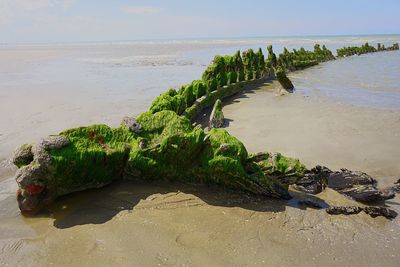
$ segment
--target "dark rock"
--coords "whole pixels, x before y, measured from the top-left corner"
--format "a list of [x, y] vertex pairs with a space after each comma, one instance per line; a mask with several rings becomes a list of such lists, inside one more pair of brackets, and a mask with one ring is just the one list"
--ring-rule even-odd
[[340, 215], [338, 214], [347, 215], [356, 214], [360, 213], [363, 209], [361, 207], [353, 206], [333, 206], [328, 208], [327, 207], [326, 211], [328, 214], [335, 215]]
[[400, 179], [398, 179], [394, 184], [394, 186], [389, 187], [384, 190], [388, 190], [396, 193], [400, 193]]
[[364, 212], [374, 218], [380, 216], [382, 216], [388, 219], [394, 219], [398, 215], [396, 211], [390, 209], [385, 207], [366, 207], [362, 210], [364, 210]]
[[224, 120], [224, 115], [222, 111], [222, 102], [218, 99], [217, 99], [214, 105], [210, 116], [209, 125], [209, 129], [214, 128], [220, 128], [224, 126], [225, 118]]
[[304, 177], [298, 179], [295, 183], [294, 188], [301, 191], [311, 194], [317, 194], [324, 190], [326, 186], [357, 201], [368, 203], [387, 200], [395, 197], [395, 193], [400, 189], [400, 184], [384, 189], [377, 189], [377, 180], [365, 173], [358, 171], [352, 171], [345, 169], [333, 172], [328, 168], [320, 166], [316, 166], [316, 167], [305, 173]]
[[333, 172], [329, 175], [328, 180], [328, 187], [333, 189], [357, 201], [369, 203], [370, 202], [382, 201], [393, 198], [395, 195], [393, 190], [379, 190], [377, 187], [377, 180], [365, 173], [357, 171], [352, 171], [345, 169], [341, 169], [341, 171]]
[[254, 161], [265, 175], [269, 177], [274, 177], [279, 180], [280, 183], [286, 186], [292, 185], [296, 183], [296, 181], [303, 177], [307, 171], [306, 166], [297, 159], [284, 156], [280, 153], [258, 153], [250, 156], [251, 161]]
[[259, 153], [255, 153], [252, 157], [252, 159], [256, 162], [260, 162], [266, 160], [270, 159], [269, 158], [269, 153], [263, 152], [257, 152]]
[[321, 166], [318, 165], [305, 174], [305, 176], [296, 181], [295, 186], [294, 184], [295, 189], [311, 194], [317, 194], [323, 191], [327, 185], [327, 181], [329, 176], [332, 172], [331, 170], [325, 167]]
[[146, 143], [144, 139], [141, 139], [139, 143], [139, 148], [142, 150], [146, 148]]
[[346, 189], [338, 190], [337, 191], [357, 201], [366, 203], [382, 201], [396, 197], [393, 191], [383, 191], [376, 188], [376, 186], [370, 185], [357, 185], [359, 186], [354, 186]]
[[322, 205], [314, 201], [308, 200], [300, 200], [298, 203], [298, 205], [302, 206], [306, 206], [317, 209], [322, 209], [323, 207]]
[[33, 145], [31, 149], [33, 158], [29, 165], [20, 166], [15, 177], [20, 189], [17, 191], [17, 199], [19, 207], [22, 212], [27, 214], [32, 213], [32, 214], [41, 209], [42, 204], [50, 202], [53, 197], [48, 191], [44, 183], [52, 179], [55, 170], [51, 165], [51, 158], [46, 149], [65, 146], [67, 143], [64, 138], [52, 137], [43, 139], [39, 145]]
[[141, 125], [134, 119], [136, 118], [130, 117], [124, 117], [121, 124], [122, 125], [128, 128], [133, 132], [136, 133], [141, 133], [142, 129]]
[[400, 186], [398, 185], [396, 186], [394, 186], [390, 188], [393, 192], [398, 193], [400, 193]]
[[329, 177], [328, 182], [328, 187], [329, 187], [335, 190], [339, 190], [349, 188], [356, 185], [376, 185], [377, 181], [373, 178], [367, 174], [362, 172], [356, 171], [352, 171], [345, 169], [341, 169], [341, 171], [332, 172]]
[[42, 139], [39, 143], [39, 146], [45, 149], [58, 149], [66, 146], [70, 144], [70, 142], [68, 138], [64, 136], [60, 135], [51, 135], [47, 137]]
[[16, 149], [12, 158], [12, 161], [16, 166], [21, 167], [28, 164], [33, 161], [32, 145], [26, 144], [25, 144]]
[[326, 209], [326, 213], [333, 215], [340, 215], [338, 214], [346, 215], [357, 214], [363, 211], [367, 214], [374, 218], [380, 216], [382, 216], [388, 219], [393, 219], [397, 216], [397, 212], [388, 208], [384, 207], [374, 207], [370, 206], [362, 208], [357, 206], [334, 206]]
[[219, 148], [219, 152], [223, 153], [229, 150], [229, 144], [223, 143], [225, 144], [221, 144]]
[[281, 68], [279, 67], [275, 70], [275, 74], [277, 79], [283, 88], [289, 91], [293, 91], [294, 87], [294, 86], [290, 80], [286, 75], [285, 71]]

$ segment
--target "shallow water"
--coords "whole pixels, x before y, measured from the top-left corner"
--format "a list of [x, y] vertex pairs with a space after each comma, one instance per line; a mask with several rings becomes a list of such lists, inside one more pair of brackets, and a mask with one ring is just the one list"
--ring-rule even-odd
[[309, 95], [314, 95], [326, 97], [343, 103], [366, 107], [400, 109], [400, 51], [390, 51], [381, 53], [367, 54], [341, 59], [331, 62], [324, 63], [304, 71], [296, 72], [289, 74], [296, 86], [297, 90]]

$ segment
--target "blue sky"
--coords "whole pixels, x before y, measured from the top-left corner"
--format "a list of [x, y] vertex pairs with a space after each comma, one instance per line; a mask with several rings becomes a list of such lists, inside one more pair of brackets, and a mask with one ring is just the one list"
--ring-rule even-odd
[[305, 0], [301, 1], [289, 0], [206, 0], [196, 1], [182, 0], [146, 1], [124, 0], [0, 0], [0, 43], [29, 42], [61, 42], [157, 39], [206, 38], [245, 37], [303, 35], [339, 35], [362, 34], [400, 34], [400, 0], [334, 0], [327, 1]]

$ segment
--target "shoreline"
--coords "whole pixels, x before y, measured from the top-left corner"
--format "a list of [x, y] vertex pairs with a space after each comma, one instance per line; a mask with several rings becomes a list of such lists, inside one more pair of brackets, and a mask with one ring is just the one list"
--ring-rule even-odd
[[[288, 95], [281, 95], [276, 91], [279, 86], [276, 82], [265, 84], [255, 89], [242, 92], [223, 103], [223, 112], [230, 125], [225, 129], [244, 143], [250, 152], [255, 153], [259, 151], [281, 152], [289, 156], [297, 158], [309, 168], [319, 165], [323, 165], [336, 170], [343, 168], [363, 171], [375, 177], [384, 185], [392, 184], [399, 177], [400, 169], [396, 159], [400, 158], [400, 151], [395, 148], [400, 146], [400, 127], [398, 123], [400, 115], [400, 110], [393, 109], [368, 108], [338, 102], [324, 97], [308, 96], [298, 91]], [[269, 130], [272, 124], [273, 131]]]

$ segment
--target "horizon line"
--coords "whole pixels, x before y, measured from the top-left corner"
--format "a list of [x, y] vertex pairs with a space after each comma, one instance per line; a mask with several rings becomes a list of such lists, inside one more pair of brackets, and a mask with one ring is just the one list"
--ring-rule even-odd
[[371, 34], [323, 34], [308, 34], [304, 35], [300, 34], [290, 35], [276, 35], [254, 36], [236, 36], [214, 37], [191, 37], [169, 38], [140, 38], [136, 39], [104, 40], [80, 41], [61, 41], [39, 42], [0, 42], [0, 46], [15, 45], [50, 45], [73, 44], [80, 44], [103, 43], [112, 43], [135, 42], [148, 42], [183, 41], [190, 41], [213, 40], [229, 40], [252, 39], [275, 38], [285, 38], [314, 37], [347, 37], [388, 36], [400, 36], [400, 33], [375, 33]]

